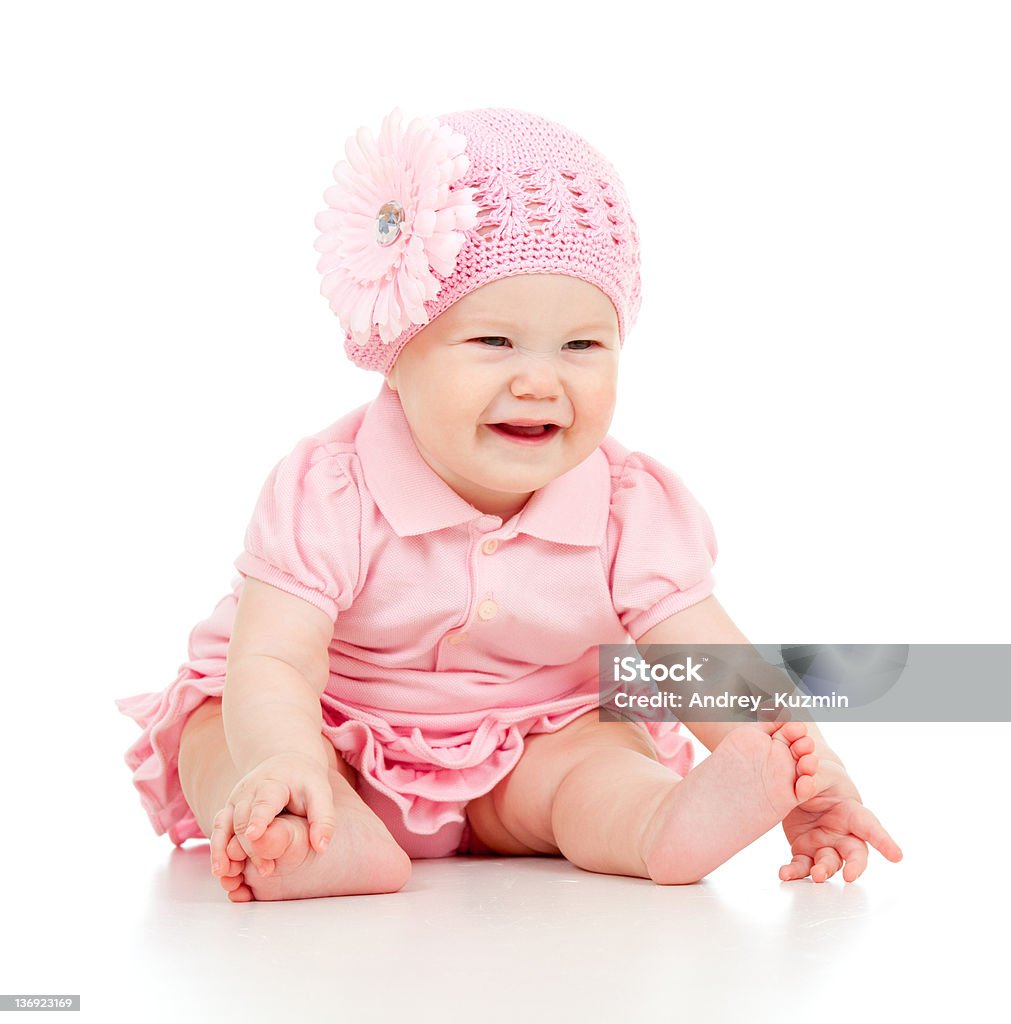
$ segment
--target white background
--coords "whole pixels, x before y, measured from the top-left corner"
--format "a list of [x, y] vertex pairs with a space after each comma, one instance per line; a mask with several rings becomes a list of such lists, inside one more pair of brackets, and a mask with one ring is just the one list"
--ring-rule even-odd
[[[0, 782], [6, 813], [0, 857], [13, 893], [0, 991], [73, 991], [108, 997], [114, 968], [87, 941], [105, 917], [122, 922], [172, 850], [151, 832], [121, 757], [137, 732], [112, 699], [165, 687], [186, 655], [187, 634], [228, 589], [246, 523], [266, 473], [299, 440], [373, 397], [382, 380], [345, 359], [337, 322], [318, 293], [313, 220], [347, 137], [400, 105], [407, 119], [480, 106], [517, 106], [565, 123], [610, 157], [623, 177], [642, 236], [643, 309], [622, 355], [622, 391], [611, 434], [675, 468], [709, 513], [718, 537], [717, 597], [753, 642], [1009, 643], [1006, 370], [1011, 260], [1008, 17], [1002, 3], [640, 3], [578, 8], [520, 1], [490, 6], [213, 3], [52, 3], [5, 11], [0, 23], [3, 399], [6, 713]], [[827, 730], [874, 810], [905, 849], [916, 835], [952, 868], [1007, 849], [975, 785], [990, 778], [984, 762], [1005, 726], [851, 726]], [[895, 885], [917, 869], [909, 854], [904, 866], [873, 859], [863, 884]], [[782, 842], [761, 869], [773, 881]], [[684, 978], [680, 995], [706, 1001]]]

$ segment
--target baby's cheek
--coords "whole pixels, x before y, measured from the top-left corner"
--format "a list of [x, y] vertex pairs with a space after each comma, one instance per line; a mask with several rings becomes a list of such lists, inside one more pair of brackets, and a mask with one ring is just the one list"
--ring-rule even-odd
[[600, 386], [593, 391], [585, 405], [589, 412], [590, 420], [597, 428], [605, 432], [612, 419], [616, 404], [617, 388], [615, 384]]

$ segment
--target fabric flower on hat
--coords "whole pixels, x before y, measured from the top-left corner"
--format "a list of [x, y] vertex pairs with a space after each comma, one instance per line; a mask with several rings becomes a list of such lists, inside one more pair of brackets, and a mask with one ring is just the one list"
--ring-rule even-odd
[[322, 255], [316, 267], [324, 276], [320, 288], [353, 344], [366, 345], [376, 327], [383, 345], [392, 341], [411, 325], [430, 322], [423, 303], [436, 298], [442, 287], [432, 270], [446, 278], [452, 273], [466, 236], [463, 232], [477, 223], [479, 206], [473, 200], [474, 188], [453, 188], [469, 168], [466, 137], [434, 119], [416, 118], [401, 131], [401, 110], [396, 107], [383, 121], [377, 142], [365, 126], [345, 142], [346, 161], [339, 162], [332, 171], [336, 183], [323, 193], [328, 208], [315, 216], [315, 226], [322, 232], [314, 246]]

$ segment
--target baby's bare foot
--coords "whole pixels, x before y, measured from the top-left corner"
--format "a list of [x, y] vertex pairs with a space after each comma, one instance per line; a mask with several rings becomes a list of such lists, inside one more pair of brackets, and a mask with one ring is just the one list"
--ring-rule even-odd
[[247, 840], [266, 873], [258, 871], [234, 835], [225, 849], [230, 862], [219, 880], [232, 902], [271, 901], [346, 895], [396, 892], [408, 882], [411, 869], [410, 860], [369, 808], [346, 805], [341, 809], [337, 832], [322, 854], [310, 847], [308, 825], [305, 818], [285, 812], [277, 816], [258, 839]]
[[819, 764], [804, 722], [744, 724], [727, 735], [709, 757], [673, 786], [646, 825], [640, 850], [649, 875], [657, 884], [684, 884], [697, 881], [776, 825], [798, 804], [813, 797], [815, 790], [813, 778]]

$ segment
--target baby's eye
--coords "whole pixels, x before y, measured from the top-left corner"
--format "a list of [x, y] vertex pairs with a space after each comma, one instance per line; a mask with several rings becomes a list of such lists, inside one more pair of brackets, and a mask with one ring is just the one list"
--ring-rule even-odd
[[[486, 347], [501, 348], [510, 344], [509, 340], [503, 337], [482, 337], [477, 340], [483, 343], [488, 343]], [[572, 350], [584, 351], [591, 347], [600, 345], [598, 342], [591, 340], [580, 340], [569, 342], [567, 346], [579, 346]], [[492, 344], [499, 342], [503, 344]]]

